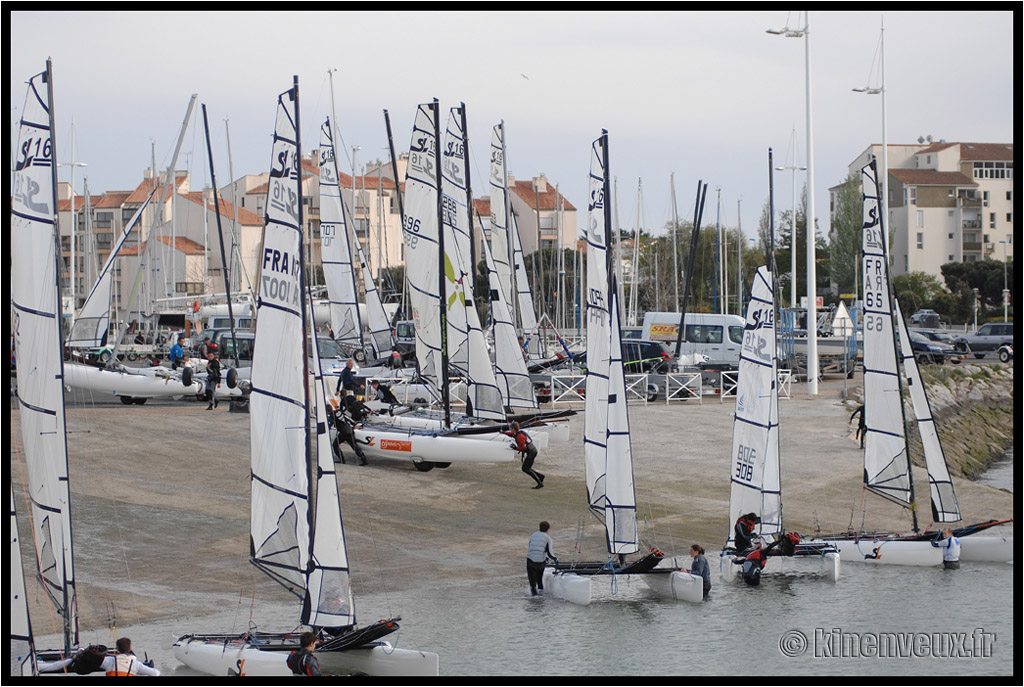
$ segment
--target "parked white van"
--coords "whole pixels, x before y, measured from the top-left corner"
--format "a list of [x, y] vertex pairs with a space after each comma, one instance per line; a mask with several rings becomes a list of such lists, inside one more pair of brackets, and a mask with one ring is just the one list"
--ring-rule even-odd
[[[736, 315], [707, 313], [686, 313], [685, 334], [680, 350], [680, 354], [703, 354], [709, 358], [709, 364], [716, 365], [727, 364], [734, 367], [738, 366], [743, 339], [744, 319]], [[674, 351], [680, 317], [680, 313], [666, 312], [649, 312], [644, 315], [642, 339], [660, 341], [666, 344]]]

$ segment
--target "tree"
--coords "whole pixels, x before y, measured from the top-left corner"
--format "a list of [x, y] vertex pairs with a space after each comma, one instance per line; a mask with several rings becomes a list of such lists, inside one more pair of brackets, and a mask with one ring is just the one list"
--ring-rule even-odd
[[[933, 309], [942, 314], [949, 314], [948, 311], [943, 311], [936, 307], [936, 301], [946, 293], [936, 276], [920, 271], [916, 271], [894, 277], [893, 286], [896, 294], [905, 310], [904, 314], [908, 316], [918, 309], [925, 308]], [[944, 305], [947, 301], [941, 301]]]
[[858, 175], [851, 173], [839, 187], [835, 195], [835, 204], [832, 210], [832, 219], [829, 234], [829, 252], [828, 275], [840, 294], [857, 292], [862, 244], [863, 218], [863, 199]]

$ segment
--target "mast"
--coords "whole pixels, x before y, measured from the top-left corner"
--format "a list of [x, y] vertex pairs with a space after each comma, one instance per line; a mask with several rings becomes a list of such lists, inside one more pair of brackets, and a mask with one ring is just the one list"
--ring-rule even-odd
[[673, 279], [675, 297], [674, 300], [675, 309], [678, 311], [680, 307], [679, 281], [683, 278], [679, 271], [678, 262], [677, 236], [679, 231], [675, 189], [674, 182], [674, 172], [670, 176], [671, 199], [673, 218], [672, 245], [673, 257], [672, 263], [673, 267]]
[[445, 246], [443, 225], [444, 209], [442, 187], [442, 161], [440, 145], [440, 116], [439, 101], [435, 98], [431, 106], [434, 112], [434, 138], [436, 198], [438, 253], [438, 298], [440, 330], [440, 346], [441, 368], [438, 372], [446, 428], [451, 427], [449, 377], [448, 368], [448, 334], [447, 309], [445, 301], [446, 289], [444, 263]]
[[674, 357], [678, 359], [680, 355], [682, 341], [684, 336], [685, 318], [696, 257], [700, 228], [707, 188], [707, 184], [698, 181], [694, 212], [694, 218], [690, 241], [687, 269], [682, 300], [680, 307], [680, 317], [676, 340]]
[[[383, 110], [385, 120], [388, 142], [390, 158], [396, 190], [396, 196], [399, 208], [401, 226], [405, 228], [405, 213], [401, 188], [397, 167], [397, 163], [388, 109]], [[408, 280], [404, 278], [403, 283], [402, 302], [395, 315], [396, 319], [403, 311], [409, 316], [407, 311], [408, 305], [406, 300], [408, 289]]]
[[[235, 339], [235, 320], [233, 314], [231, 294], [231, 284], [228, 259], [226, 254], [219, 205], [219, 195], [215, 178], [214, 164], [205, 102], [202, 106], [203, 123], [206, 140], [215, 213], [225, 288], [231, 334], [233, 343]], [[235, 356], [235, 367], [239, 365], [238, 348], [236, 344], [233, 348]], [[206, 204], [204, 198], [204, 218], [206, 214]]]

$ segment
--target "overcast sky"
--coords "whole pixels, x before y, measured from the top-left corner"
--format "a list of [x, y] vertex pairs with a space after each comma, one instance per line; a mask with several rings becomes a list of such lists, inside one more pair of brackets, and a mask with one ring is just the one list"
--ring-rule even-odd
[[[579, 210], [578, 224], [584, 225], [590, 144], [604, 128], [609, 131], [610, 164], [617, 186], [620, 225], [636, 226], [638, 179], [643, 183], [642, 226], [659, 234], [671, 216], [670, 174], [674, 173], [679, 217], [691, 218], [698, 179], [710, 184], [704, 225], [715, 223], [717, 188], [721, 189], [722, 223], [735, 227], [739, 205], [743, 232], [752, 236], [768, 192], [768, 148], [773, 148], [777, 167], [794, 164], [793, 128], [797, 166], [806, 166], [805, 39], [768, 35], [766, 29], [804, 26], [804, 13], [780, 11], [732, 12], [202, 12], [12, 12], [8, 40], [11, 131], [24, 106], [25, 82], [53, 59], [59, 162], [86, 162], [75, 174], [79, 194], [86, 175], [91, 193], [135, 188], [150, 165], [154, 143], [158, 169], [167, 166], [192, 92], [207, 106], [219, 187], [231, 180], [224, 123], [228, 119], [234, 176], [268, 170], [276, 99], [299, 75], [303, 148], [308, 153], [319, 143], [319, 125], [330, 112], [330, 69], [343, 145], [342, 171], [351, 171], [351, 147], [360, 146], [357, 163], [388, 158], [383, 109], [390, 111], [396, 151], [407, 151], [416, 104], [438, 98], [444, 111], [462, 100], [467, 105], [474, 196], [485, 195], [491, 126], [505, 120], [510, 172], [521, 180], [543, 172]], [[870, 144], [882, 142], [882, 98], [852, 92], [853, 87], [880, 87], [879, 36], [885, 26], [885, 82], [889, 144], [908, 144], [927, 134], [939, 141], [1014, 142], [1014, 26], [1021, 16], [1012, 12], [883, 12], [877, 11], [810, 13], [815, 202], [820, 231], [828, 230], [828, 188], [844, 180], [848, 164]], [[209, 182], [201, 120], [193, 120], [177, 168], [192, 168], [195, 188]], [[780, 211], [791, 207], [792, 171], [775, 173], [775, 203]], [[75, 153], [71, 151], [72, 120], [75, 125]], [[66, 166], [59, 179], [71, 180]]]

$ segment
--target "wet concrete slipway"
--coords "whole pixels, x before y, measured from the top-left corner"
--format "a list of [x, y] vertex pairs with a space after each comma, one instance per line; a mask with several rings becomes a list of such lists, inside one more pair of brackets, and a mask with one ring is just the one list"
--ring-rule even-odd
[[[560, 559], [572, 559], [579, 521], [587, 523], [579, 545], [583, 559], [604, 559], [604, 531], [586, 514], [582, 451], [582, 414], [572, 419], [572, 441], [548, 446], [535, 465], [548, 477], [539, 491], [517, 464], [459, 465], [422, 474], [407, 462], [375, 460], [369, 466], [339, 465], [339, 485], [357, 608], [364, 623], [391, 615], [404, 616], [397, 645], [440, 653], [442, 675], [735, 674], [759, 666], [776, 674], [1010, 674], [1014, 666], [1013, 565], [978, 564], [955, 577], [940, 570], [846, 565], [837, 585], [813, 579], [767, 580], [758, 588], [714, 587], [710, 601], [697, 605], [657, 601], [622, 581], [618, 600], [579, 607], [551, 598], [538, 602], [528, 596], [524, 562], [527, 540], [540, 520], [549, 520]], [[249, 564], [249, 415], [187, 399], [126, 406], [115, 400], [68, 394], [67, 420], [75, 554], [83, 642], [111, 643], [126, 633], [168, 674], [188, 674], [160, 644], [171, 633], [245, 631], [252, 621], [265, 630], [292, 629], [299, 616], [295, 600]], [[667, 553], [684, 556], [691, 543], [702, 543], [713, 566], [731, 523], [727, 523], [733, 399], [630, 406], [636, 489], [644, 537]], [[849, 411], [841, 404], [842, 382], [825, 382], [812, 399], [799, 384], [781, 404], [785, 527], [804, 533], [868, 526], [875, 529], [909, 530], [906, 511], [862, 491], [862, 453], [849, 436]], [[963, 661], [792, 658], [779, 641], [792, 627], [884, 631], [895, 625], [913, 633], [984, 630], [997, 636], [991, 656]], [[35, 635], [55, 633], [53, 615], [34, 576], [34, 557], [22, 488], [24, 471], [17, 404], [11, 399], [10, 466], [19, 515]], [[965, 523], [1013, 516], [1012, 490], [954, 479]], [[927, 493], [925, 470], [914, 469], [919, 496]]]

